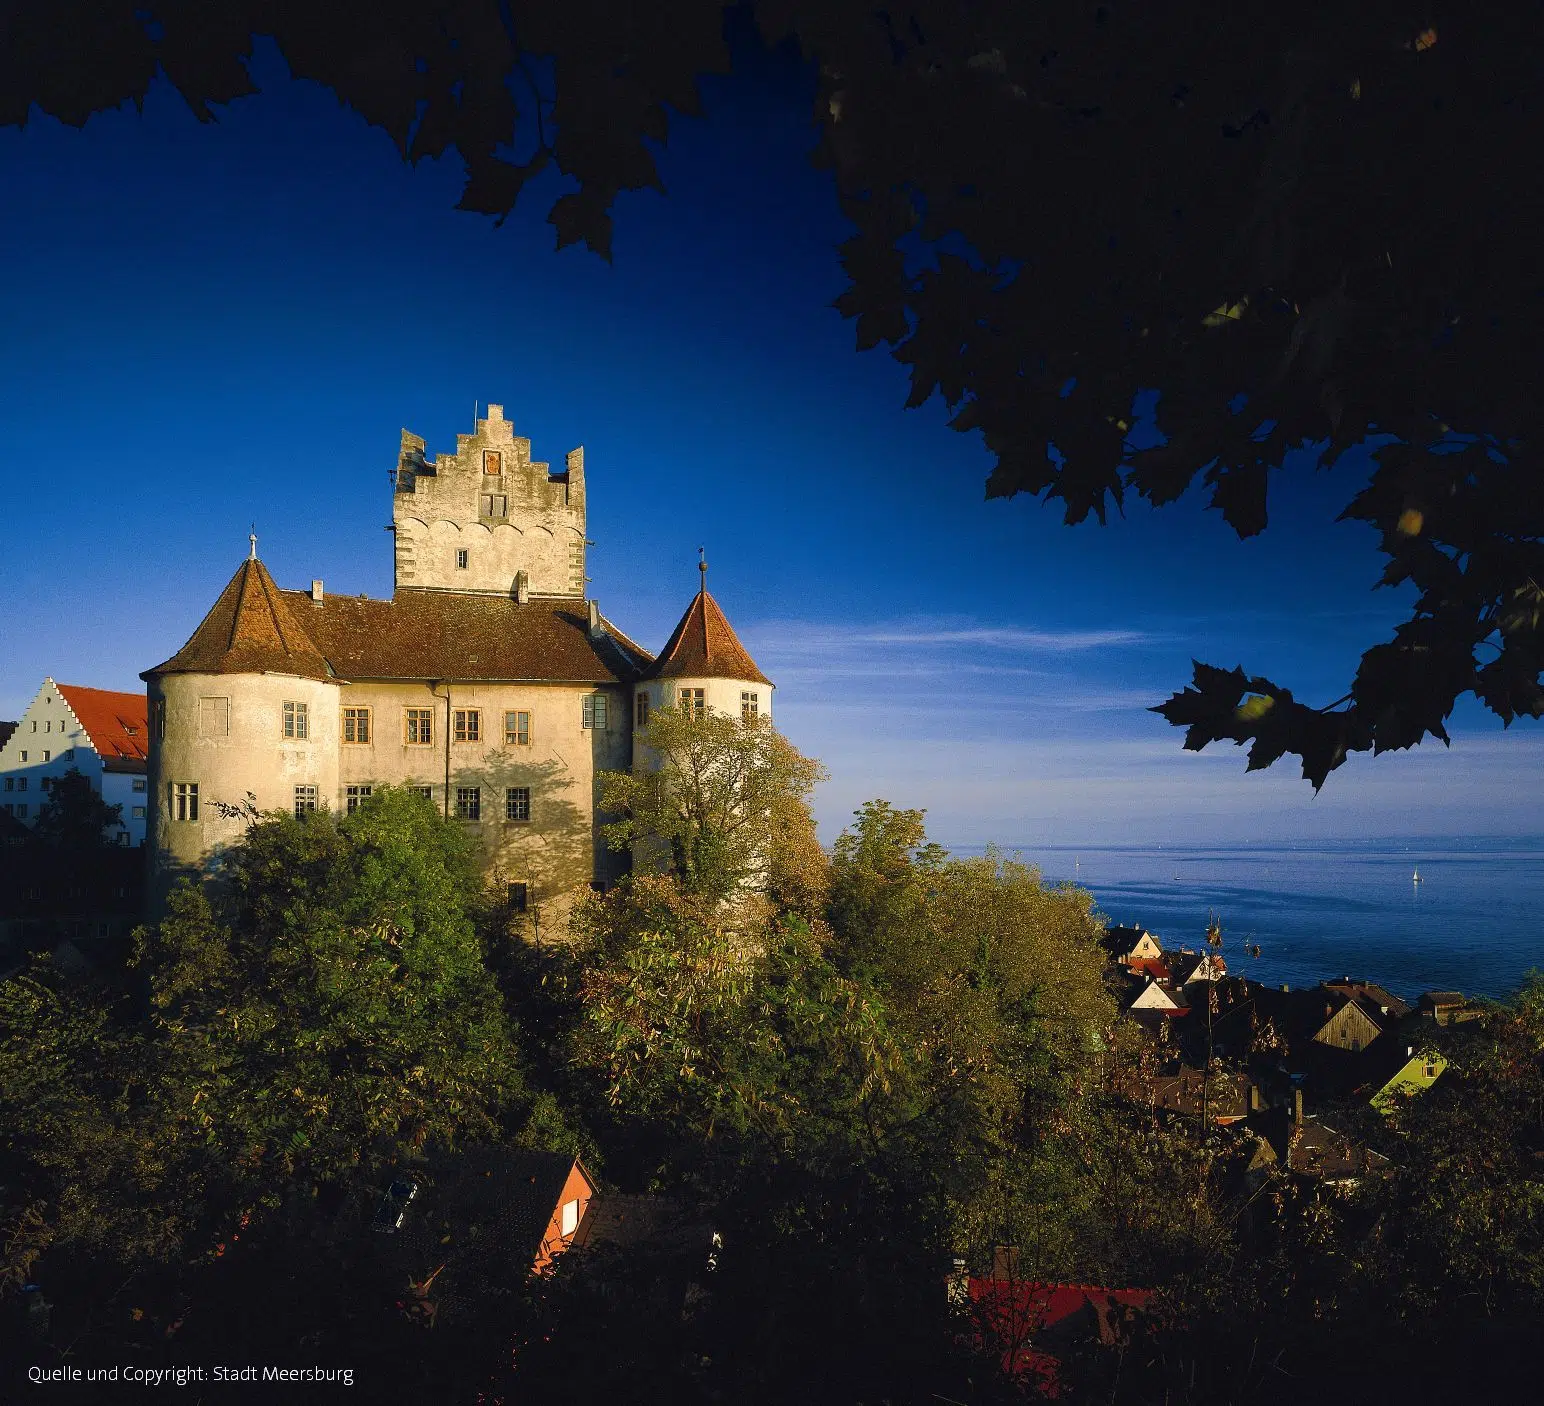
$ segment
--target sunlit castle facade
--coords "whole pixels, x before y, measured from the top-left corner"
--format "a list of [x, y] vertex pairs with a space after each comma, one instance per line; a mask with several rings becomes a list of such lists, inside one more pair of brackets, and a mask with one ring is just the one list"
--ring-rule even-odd
[[328, 595], [319, 579], [306, 590], [280, 590], [257, 556], [257, 542], [184, 647], [148, 672], [150, 835], [158, 895], [177, 875], [209, 870], [246, 824], [227, 810], [252, 796], [260, 810], [352, 810], [379, 785], [415, 786], [481, 838], [490, 875], [517, 908], [559, 919], [576, 894], [620, 879], [630, 860], [603, 844], [596, 774], [633, 766], [635, 726], [666, 704], [770, 718], [772, 690], [703, 583], [657, 658], [620, 631], [586, 595], [586, 485], [583, 449], [571, 451], [559, 473], [537, 460], [495, 404], [451, 453], [425, 458], [425, 440], [404, 430], [394, 489], [395, 588], [389, 600]]

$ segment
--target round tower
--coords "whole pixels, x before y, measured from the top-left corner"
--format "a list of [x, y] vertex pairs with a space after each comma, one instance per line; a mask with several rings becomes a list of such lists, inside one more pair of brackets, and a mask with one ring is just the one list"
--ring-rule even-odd
[[252, 550], [187, 643], [172, 658], [144, 673], [149, 702], [148, 821], [152, 906], [158, 911], [175, 879], [216, 868], [222, 847], [242, 837], [247, 822], [237, 811], [251, 797], [260, 812], [331, 805], [338, 789], [339, 683], [257, 556], [254, 537]]
[[645, 725], [649, 713], [666, 706], [738, 716], [771, 718], [774, 686], [756, 664], [733, 631], [721, 607], [706, 589], [707, 562], [699, 560], [700, 587], [661, 653], [635, 686], [633, 727]]

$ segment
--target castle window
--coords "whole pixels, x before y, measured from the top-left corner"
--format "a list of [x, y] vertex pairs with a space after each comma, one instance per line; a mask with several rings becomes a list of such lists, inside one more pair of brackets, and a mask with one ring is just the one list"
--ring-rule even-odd
[[433, 797], [433, 788], [430, 786], [414, 786], [409, 788], [413, 792], [427, 799], [432, 801]]
[[467, 569], [469, 562], [469, 553], [467, 549], [458, 549], [455, 554], [456, 558], [456, 565], [457, 569]]
[[7, 791], [15, 791], [15, 777], [7, 776], [4, 782], [4, 789]]
[[198, 783], [173, 783], [171, 787], [172, 817], [176, 822], [196, 822], [199, 818]]
[[282, 736], [287, 739], [306, 740], [309, 735], [309, 723], [308, 704], [303, 702], [285, 701], [283, 705], [283, 717]]
[[480, 740], [480, 711], [475, 709], [456, 709], [454, 713], [454, 741], [459, 742], [476, 742]]
[[157, 740], [164, 740], [166, 707], [164, 699], [155, 699], [150, 701], [150, 719], [152, 735]]
[[404, 740], [406, 745], [433, 745], [433, 710], [429, 708], [406, 708], [404, 712]]
[[523, 913], [527, 911], [528, 901], [528, 884], [523, 881], [508, 883], [508, 903], [512, 911], [516, 913]]
[[299, 785], [294, 788], [294, 811], [296, 818], [302, 818], [307, 812], [315, 812], [317, 808], [317, 787], [313, 785]]
[[29, 759], [29, 752], [23, 749], [20, 753], [20, 761], [25, 764]]
[[607, 696], [603, 694], [585, 695], [582, 701], [582, 727], [586, 729], [604, 730], [608, 727]]
[[133, 779], [131, 786], [132, 791], [136, 793], [144, 793], [147, 788], [146, 778], [141, 777]]
[[680, 710], [701, 719], [705, 714], [705, 690], [701, 688], [681, 688], [678, 694]]
[[24, 819], [28, 816], [28, 807], [26, 803], [22, 803], [15, 806], [14, 814], [17, 818]]
[[131, 810], [131, 816], [135, 819], [144, 819], [146, 815], [146, 807], [142, 806], [134, 806]]
[[501, 457], [501, 451], [484, 450], [483, 459], [483, 470], [485, 475], [497, 475], [502, 472]]
[[199, 699], [199, 731], [201, 736], [210, 737], [222, 737], [229, 736], [230, 699], [222, 697], [205, 697]]
[[635, 726], [641, 729], [647, 725], [649, 716], [649, 694], [645, 691], [639, 691], [635, 699]]
[[361, 802], [371, 796], [373, 788], [369, 785], [350, 785], [345, 788], [345, 797], [346, 813], [351, 814], [355, 813]]
[[[16, 788], [19, 792], [28, 790], [29, 780], [27, 777], [23, 776], [16, 779]], [[24, 754], [23, 760], [26, 759]]]
[[507, 516], [507, 496], [502, 494], [484, 494], [482, 498], [482, 516], [490, 518], [502, 518]]
[[458, 787], [456, 791], [456, 805], [455, 812], [458, 819], [474, 821], [480, 820], [480, 787]]
[[523, 710], [517, 711], [506, 711], [504, 715], [505, 746], [524, 746], [530, 744], [530, 712]]
[[506, 821], [520, 823], [529, 822], [531, 817], [531, 793], [529, 787], [512, 787], [506, 789]]
[[51, 751], [45, 749], [43, 753], [43, 761], [46, 763], [51, 760]]
[[757, 718], [759, 711], [759, 694], [754, 691], [742, 691], [741, 698], [742, 719], [748, 719]]
[[343, 742], [349, 744], [369, 744], [371, 740], [371, 710], [367, 707], [351, 707], [343, 709], [342, 724]]

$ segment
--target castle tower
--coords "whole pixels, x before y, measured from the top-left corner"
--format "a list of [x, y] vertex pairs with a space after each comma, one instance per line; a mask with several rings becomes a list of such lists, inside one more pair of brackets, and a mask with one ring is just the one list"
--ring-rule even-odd
[[254, 537], [251, 551], [190, 639], [173, 657], [145, 672], [149, 705], [148, 830], [155, 889], [162, 891], [179, 875], [209, 865], [210, 856], [243, 835], [245, 820], [222, 814], [222, 806], [240, 806], [250, 792], [261, 810], [314, 808], [331, 803], [338, 790], [339, 681], [257, 555]]
[[425, 439], [404, 430], [395, 482], [392, 525], [396, 536], [394, 585], [396, 590], [435, 590], [517, 597], [585, 597], [586, 510], [583, 448], [569, 451], [564, 470], [554, 475], [546, 462], [531, 461], [529, 439], [516, 436], [500, 405], [490, 405], [471, 434], [457, 435], [457, 452], [425, 459]]
[[701, 585], [663, 649], [635, 687], [634, 726], [643, 726], [650, 711], [667, 706], [728, 714], [771, 718], [773, 684], [761, 671], [737, 637], [721, 607], [706, 588], [707, 563], [700, 561]]

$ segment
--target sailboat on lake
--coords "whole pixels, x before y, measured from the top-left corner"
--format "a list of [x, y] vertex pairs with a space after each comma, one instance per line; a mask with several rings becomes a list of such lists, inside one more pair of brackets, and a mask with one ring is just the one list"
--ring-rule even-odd
[[1412, 877], [1412, 882], [1415, 884], [1419, 884], [1423, 882], [1417, 867], [1414, 871]]

